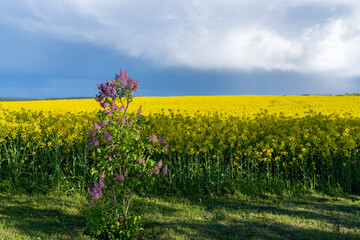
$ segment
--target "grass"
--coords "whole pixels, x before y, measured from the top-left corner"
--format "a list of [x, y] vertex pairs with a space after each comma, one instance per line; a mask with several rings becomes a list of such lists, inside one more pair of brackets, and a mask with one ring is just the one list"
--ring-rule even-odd
[[[194, 196], [190, 197], [162, 196], [135, 197], [133, 207], [146, 206], [144, 216], [146, 220], [145, 227], [144, 239], [262, 239], [360, 239], [360, 196], [348, 195], [340, 197], [331, 197], [326, 195], [316, 194], [297, 196], [284, 195], [280, 196], [273, 195], [253, 196], [236, 194], [221, 197], [215, 196]], [[0, 194], [0, 239], [49, 239], [53, 240], [82, 239], [92, 239], [83, 233], [85, 225], [85, 214], [88, 206], [83, 195], [74, 193], [68, 195], [57, 193], [45, 195], [20, 195]]]

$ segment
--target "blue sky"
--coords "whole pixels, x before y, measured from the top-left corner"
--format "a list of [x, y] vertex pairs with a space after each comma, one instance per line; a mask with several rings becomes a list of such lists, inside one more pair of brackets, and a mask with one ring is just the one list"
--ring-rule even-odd
[[141, 82], [137, 96], [229, 95], [275, 95], [360, 93], [360, 5], [358, 0], [223, 0], [159, 1], [137, 0], [128, 1], [120, 0], [16, 0], [0, 0], [0, 97], [50, 98], [61, 97], [93, 97], [98, 92], [96, 84], [113, 79], [120, 69], [127, 69], [130, 76]]

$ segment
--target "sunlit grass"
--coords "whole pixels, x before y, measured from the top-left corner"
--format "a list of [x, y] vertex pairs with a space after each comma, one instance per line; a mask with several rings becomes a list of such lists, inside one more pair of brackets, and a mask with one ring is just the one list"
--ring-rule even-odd
[[85, 199], [79, 194], [68, 196], [60, 194], [56, 195], [6, 195], [2, 194], [0, 197], [0, 239], [75, 239], [91, 239], [82, 234], [85, 221], [84, 215], [86, 203]]
[[[146, 206], [144, 211], [145, 229], [142, 239], [360, 239], [360, 196], [332, 197], [315, 194], [303, 196], [279, 196], [271, 195], [253, 196], [236, 194], [223, 196], [195, 196], [189, 197], [165, 196], [134, 197], [134, 209], [140, 206]], [[84, 234], [85, 222], [85, 212], [88, 206], [83, 195], [74, 193], [69, 196], [62, 194], [34, 195], [2, 195], [0, 197], [0, 239], [92, 239]]]

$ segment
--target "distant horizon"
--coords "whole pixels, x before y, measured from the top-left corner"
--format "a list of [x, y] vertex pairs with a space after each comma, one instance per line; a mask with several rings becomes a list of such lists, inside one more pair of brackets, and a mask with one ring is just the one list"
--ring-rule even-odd
[[[239, 94], [237, 95], [233, 94], [225, 95], [221, 94], [217, 95], [194, 95], [164, 96], [133, 96], [136, 97], [201, 97], [222, 96], [352, 96], [357, 95], [355, 96], [360, 96], [360, 93], [346, 93], [344, 94], [292, 94], [286, 95], [277, 94], [279, 95], [263, 94]], [[11, 97], [0, 97], [0, 101], [12, 101], [12, 100], [16, 101], [20, 101], [25, 100], [23, 101], [42, 100], [63, 100], [82, 99], [94, 99], [95, 101], [95, 97], [74, 97], [54, 98], [31, 98]]]

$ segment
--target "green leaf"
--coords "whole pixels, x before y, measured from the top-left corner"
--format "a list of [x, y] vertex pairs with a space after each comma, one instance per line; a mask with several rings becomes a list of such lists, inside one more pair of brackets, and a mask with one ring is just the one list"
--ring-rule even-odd
[[92, 169], [91, 167], [90, 173], [92, 176], [98, 173], [97, 169], [93, 167]]

